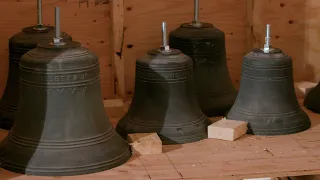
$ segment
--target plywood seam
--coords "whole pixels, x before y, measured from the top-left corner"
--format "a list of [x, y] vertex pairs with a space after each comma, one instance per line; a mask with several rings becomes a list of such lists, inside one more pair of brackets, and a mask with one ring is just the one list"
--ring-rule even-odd
[[174, 168], [181, 178], [182, 179], [184, 179], [183, 175], [180, 173], [170, 158], [167, 154], [168, 153], [164, 153], [171, 164], [173, 168], [174, 166]]
[[145, 166], [141, 160], [140, 157], [138, 157], [139, 161], [143, 167], [145, 171], [148, 176], [149, 179], [152, 179], [150, 175], [150, 174]]
[[[296, 139], [292, 136], [294, 135], [289, 135], [292, 139], [298, 143], [301, 147], [306, 148], [308, 148], [302, 144]], [[307, 149], [308, 154], [320, 160], [320, 158], [315, 155], [312, 151], [308, 151]]]

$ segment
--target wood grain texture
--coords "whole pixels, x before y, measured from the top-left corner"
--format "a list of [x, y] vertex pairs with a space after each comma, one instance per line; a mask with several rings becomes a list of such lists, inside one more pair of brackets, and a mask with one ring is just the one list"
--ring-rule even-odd
[[[103, 180], [107, 179], [118, 180], [157, 180], [162, 179], [179, 180], [183, 179], [196, 180], [218, 180], [222, 179], [229, 180], [234, 180], [254, 178], [296, 176], [320, 174], [320, 115], [311, 112], [304, 109], [309, 115], [312, 121], [312, 127], [308, 130], [297, 134], [278, 136], [262, 136], [246, 135], [234, 142], [212, 139], [207, 139], [199, 142], [177, 145], [163, 145], [163, 154], [137, 156], [133, 156], [128, 162], [121, 166], [110, 170], [92, 174], [68, 177], [43, 177], [27, 176], [0, 169], [0, 180], [47, 180], [51, 179], [68, 180]], [[6, 135], [8, 131], [0, 130], [0, 142]], [[109, 119], [115, 125], [118, 119]]]
[[124, 18], [123, 14], [124, 12], [123, 8], [124, 0], [113, 0], [111, 1], [112, 13], [112, 26], [113, 28], [112, 33], [113, 45], [112, 54], [114, 67], [116, 86], [118, 94], [124, 99], [126, 98], [125, 87], [125, 82], [124, 69], [125, 71], [124, 57], [122, 53], [123, 46], [124, 30]]
[[[124, 3], [124, 41], [123, 54], [125, 58], [125, 84], [127, 94], [132, 94], [134, 87], [135, 63], [136, 59], [144, 55], [147, 50], [160, 47], [161, 43], [161, 21], [167, 21], [167, 30], [169, 32], [176, 28], [182, 23], [187, 22], [191, 22], [193, 18], [193, 0], [172, 0], [168, 1], [158, 0], [126, 0]], [[243, 55], [246, 54], [247, 48], [247, 18], [246, 14], [247, 10], [247, 4], [246, 0], [215, 0], [214, 2], [211, 0], [200, 0], [200, 19], [203, 21], [212, 23], [218, 28], [224, 31], [226, 36], [226, 41], [228, 64], [231, 77], [234, 85], [238, 86], [238, 82], [240, 78], [240, 66]]]
[[296, 81], [306, 80], [307, 81], [320, 81], [320, 62], [319, 64], [320, 46], [320, 1], [316, 0], [254, 0], [253, 21], [253, 28], [254, 26], [253, 35], [256, 48], [263, 45], [265, 30], [265, 24], [271, 24], [271, 28], [272, 44], [277, 47], [281, 48], [293, 58], [294, 66], [294, 76]]
[[[101, 85], [103, 98], [110, 98], [114, 97], [114, 83], [112, 73], [111, 44], [110, 37], [111, 33], [110, 4], [101, 3], [96, 5], [94, 0], [90, 0], [88, 8], [86, 3], [82, 3], [79, 8], [79, 0], [43, 0], [43, 23], [54, 25], [54, 6], [59, 6], [61, 10], [61, 29], [69, 34], [77, 41], [81, 42], [83, 46], [88, 48], [100, 57], [101, 81]], [[2, 0], [0, 3], [0, 54], [0, 93], [2, 94], [6, 84], [8, 68], [8, 41], [9, 37], [20, 31], [24, 27], [34, 25], [36, 24], [36, 0]]]

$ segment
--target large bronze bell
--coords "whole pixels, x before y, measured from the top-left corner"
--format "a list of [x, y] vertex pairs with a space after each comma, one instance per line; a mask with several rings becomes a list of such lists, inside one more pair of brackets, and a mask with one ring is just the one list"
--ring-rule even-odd
[[[0, 102], [0, 128], [9, 130], [12, 126], [15, 115], [18, 108], [19, 94], [19, 63], [21, 56], [30, 50], [36, 47], [38, 42], [46, 40], [50, 40], [55, 35], [55, 30], [53, 26], [46, 26], [42, 25], [42, 12], [41, 0], [38, 0], [38, 25], [24, 28], [23, 27], [22, 31], [16, 34], [9, 39], [9, 70], [6, 87], [4, 93]], [[61, 33], [61, 37], [67, 40], [71, 40], [71, 37], [65, 33]]]
[[230, 111], [227, 115], [227, 119], [240, 120], [248, 122], [248, 133], [260, 135], [281, 135], [295, 133], [303, 131], [309, 128], [311, 124], [308, 116], [300, 107], [296, 98], [293, 80], [293, 76], [292, 59], [280, 49], [270, 47], [270, 26], [267, 24], [267, 30], [266, 43], [263, 49], [255, 49], [244, 57], [242, 64], [242, 75], [240, 85], [240, 89], [236, 100]]
[[201, 140], [207, 137], [207, 132], [208, 118], [202, 113], [197, 101], [194, 91], [193, 76], [193, 64], [191, 58], [183, 54], [178, 50], [174, 49], [170, 49], [166, 42], [166, 30], [165, 22], [163, 22], [163, 47], [160, 49], [151, 50], [143, 57], [136, 61], [136, 67], [135, 88], [132, 102], [127, 113], [118, 123], [116, 129], [118, 133], [124, 137], [130, 133], [148, 133], [155, 132], [159, 134], [163, 144], [176, 144], [192, 142]]
[[199, 104], [204, 114], [210, 117], [213, 116], [219, 116], [224, 115], [232, 106], [237, 96], [237, 92], [233, 86], [229, 75], [226, 57], [225, 36], [224, 32], [215, 27], [209, 23], [203, 23], [198, 20], [198, 12], [199, 4], [198, 0], [195, 0], [195, 20], [191, 23], [185, 23], [170, 33], [169, 38], [169, 45], [173, 48], [179, 49], [184, 53], [192, 58], [194, 62], [195, 83]]
[[[87, 49], [82, 47], [80, 43], [73, 41], [61, 41], [58, 31], [60, 22], [56, 22], [57, 35], [53, 42], [42, 42], [34, 49], [22, 56], [20, 63], [20, 99], [18, 112], [13, 126], [5, 140], [0, 145], [0, 160], [2, 168], [15, 172], [34, 175], [57, 176], [76, 175], [96, 172], [112, 168], [125, 163], [131, 156], [128, 144], [114, 130], [105, 113], [100, 89], [99, 62], [98, 58]], [[59, 9], [56, 8], [56, 17], [58, 14]]]
[[304, 106], [308, 109], [316, 113], [320, 113], [320, 81], [316, 86], [309, 91], [304, 100]]

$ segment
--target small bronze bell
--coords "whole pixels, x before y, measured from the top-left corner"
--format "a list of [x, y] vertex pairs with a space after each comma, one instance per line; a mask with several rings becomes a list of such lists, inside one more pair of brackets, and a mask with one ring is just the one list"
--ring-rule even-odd
[[238, 96], [233, 106], [227, 115], [227, 119], [240, 120], [248, 122], [248, 133], [259, 135], [281, 135], [295, 133], [303, 131], [309, 128], [311, 124], [308, 116], [300, 107], [296, 98], [293, 79], [292, 59], [280, 49], [271, 47], [270, 42], [270, 25], [267, 25], [267, 30], [266, 43], [263, 49], [255, 49], [244, 57], [242, 64], [242, 74]]
[[163, 21], [163, 46], [161, 49], [151, 50], [143, 57], [136, 61], [136, 69], [135, 88], [132, 102], [126, 115], [119, 121], [116, 129], [118, 133], [124, 137], [128, 134], [133, 133], [148, 133], [155, 132], [159, 134], [163, 144], [176, 144], [192, 142], [201, 140], [207, 137], [207, 131], [208, 120], [206, 116], [202, 113], [197, 101], [194, 91], [193, 76], [193, 64], [191, 58], [183, 54], [179, 50], [168, 48], [166, 37], [166, 25]]
[[304, 106], [308, 109], [316, 113], [320, 113], [320, 83], [318, 83], [317, 86], [316, 86], [309, 91], [304, 100]]
[[170, 47], [181, 50], [185, 54], [189, 56], [193, 59], [194, 63], [195, 84], [199, 103], [200, 106], [205, 115], [210, 116], [219, 116], [224, 115], [232, 106], [236, 98], [237, 92], [233, 86], [229, 75], [226, 57], [225, 36], [224, 32], [218, 29], [209, 23], [203, 23], [198, 20], [199, 0], [195, 0], [195, 20], [191, 23], [185, 23], [170, 33], [169, 38], [169, 43]]
[[[0, 128], [9, 130], [12, 126], [15, 115], [18, 108], [19, 94], [19, 63], [21, 56], [30, 50], [36, 47], [38, 42], [46, 40], [50, 40], [55, 35], [55, 30], [53, 26], [44, 26], [42, 23], [42, 1], [38, 0], [38, 25], [24, 28], [21, 30], [23, 31], [16, 34], [9, 39], [9, 70], [6, 87], [4, 93], [0, 102]], [[66, 40], [71, 40], [71, 37], [65, 33], [61, 33], [61, 37]]]
[[82, 47], [80, 43], [73, 41], [61, 41], [60, 35], [59, 14], [59, 10], [56, 6], [56, 36], [53, 43], [47, 42], [42, 42], [34, 49], [22, 56], [20, 63], [20, 98], [19, 107], [14, 124], [5, 140], [0, 145], [0, 161], [2, 168], [15, 172], [34, 175], [49, 176], [63, 176], [84, 174], [96, 172], [112, 168], [125, 163], [131, 156], [128, 144], [116, 133], [108, 119], [104, 110], [101, 92], [99, 71], [100, 71], [98, 58], [87, 49]]

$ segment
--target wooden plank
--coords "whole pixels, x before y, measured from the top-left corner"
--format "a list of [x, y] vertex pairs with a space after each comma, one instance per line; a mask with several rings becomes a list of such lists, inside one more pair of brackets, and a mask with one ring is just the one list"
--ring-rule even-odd
[[[100, 57], [101, 82], [101, 86], [103, 98], [114, 98], [114, 90], [113, 86], [114, 82], [112, 78], [112, 61], [110, 57], [111, 51], [111, 42], [109, 41], [111, 33], [110, 5], [106, 3], [95, 4], [95, 0], [90, 0], [88, 8], [84, 2], [79, 8], [79, 1], [75, 0], [71, 1], [59, 0], [61, 1], [53, 0], [43, 0], [43, 20], [44, 24], [54, 24], [54, 6], [60, 6], [61, 10], [61, 29], [71, 35], [77, 41], [81, 42], [83, 46], [88, 48]], [[1, 69], [0, 74], [0, 94], [2, 94], [6, 84], [8, 68], [8, 38], [14, 34], [21, 31], [22, 27], [30, 26], [36, 24], [36, 0], [6, 0], [0, 2], [0, 12], [3, 14], [0, 17], [0, 40], [0, 56], [1, 60], [0, 65]]]
[[[125, 20], [124, 24], [125, 28], [123, 54], [125, 58], [125, 85], [127, 94], [131, 95], [134, 89], [135, 65], [136, 59], [144, 55], [146, 51], [152, 48], [158, 48], [161, 44], [161, 21], [167, 21], [167, 30], [169, 32], [176, 28], [182, 23], [192, 21], [193, 17], [193, 0], [172, 0], [168, 1], [154, 0], [131, 0], [129, 1], [124, 1], [124, 16]], [[200, 19], [203, 21], [212, 23], [218, 28], [224, 31], [226, 35], [226, 41], [228, 64], [230, 74], [233, 83], [237, 88], [240, 77], [240, 70], [242, 57], [247, 51], [247, 17], [246, 13], [247, 5], [246, 0], [221, 0], [212, 2], [212, 0], [200, 0]]]
[[118, 90], [120, 95], [123, 99], [126, 99], [125, 86], [124, 58], [122, 53], [124, 36], [124, 14], [123, 16], [124, 11], [123, 7], [124, 3], [122, 2], [125, 0], [113, 0], [111, 1], [112, 13], [112, 22], [113, 28], [112, 32], [113, 46], [112, 54], [114, 67], [116, 76], [116, 82]]
[[247, 3], [246, 9], [247, 13], [246, 11], [247, 21], [247, 50], [246, 48], [247, 52], [248, 52], [252, 51], [253, 47], [253, 16], [254, 0], [248, 0], [246, 1]]

